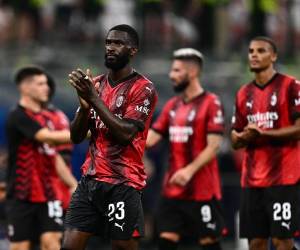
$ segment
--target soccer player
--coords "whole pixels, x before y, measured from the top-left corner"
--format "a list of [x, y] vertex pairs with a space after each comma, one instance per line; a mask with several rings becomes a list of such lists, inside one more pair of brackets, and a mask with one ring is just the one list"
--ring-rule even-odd
[[236, 95], [235, 113], [232, 120], [232, 143], [234, 148], [245, 148], [242, 167], [242, 174], [241, 178], [242, 192], [240, 214], [240, 236], [249, 239], [251, 250], [266, 250], [268, 238], [271, 237], [276, 249], [285, 250], [295, 249], [292, 238], [299, 233], [300, 220], [299, 213], [299, 185], [300, 175], [299, 166], [300, 162], [299, 157], [300, 119], [300, 82], [294, 78], [280, 73], [275, 70], [274, 65], [277, 59], [277, 49], [275, 43], [267, 37], [257, 37], [252, 39], [249, 46], [248, 55], [250, 70], [254, 73], [255, 79], [240, 88]]
[[153, 85], [148, 79], [134, 70], [129, 62], [138, 50], [138, 33], [130, 26], [123, 24], [111, 28], [106, 36], [105, 47], [105, 66], [108, 68], [108, 72], [93, 79], [89, 70], [85, 73], [79, 69], [69, 75], [71, 85], [76, 89], [79, 98], [80, 106], [71, 125], [71, 137], [74, 143], [80, 143], [86, 136], [90, 129], [91, 134], [89, 150], [85, 161], [82, 167], [83, 176], [72, 198], [66, 217], [64, 238], [62, 250], [83, 250], [89, 237], [94, 234], [109, 236], [111, 240], [112, 249], [133, 250], [138, 249], [138, 238], [143, 236], [143, 212], [141, 204], [141, 191], [145, 185], [145, 173], [142, 158], [150, 122], [157, 99], [157, 95]]
[[170, 250], [177, 249], [178, 243], [182, 236], [194, 236], [203, 249], [212, 250], [217, 250], [221, 249], [219, 241], [222, 233], [224, 224], [220, 209], [219, 201], [221, 197], [220, 181], [216, 155], [221, 143], [224, 127], [223, 108], [219, 98], [214, 94], [204, 90], [199, 79], [203, 65], [203, 55], [198, 51], [191, 48], [182, 48], [174, 52], [172, 65], [169, 76], [173, 83], [173, 88], [179, 95], [172, 98], [166, 103], [160, 115], [151, 128], [147, 140], [147, 147], [153, 146], [164, 137], [168, 137], [170, 148], [170, 154], [169, 167], [165, 175], [161, 203], [159, 208], [158, 227], [160, 240], [159, 241], [159, 250]]
[[7, 205], [8, 233], [10, 240], [10, 250], [29, 250], [31, 243], [36, 236], [36, 230], [38, 230], [42, 249], [59, 249], [61, 236], [62, 224], [61, 218], [62, 214], [61, 202], [57, 199], [55, 182], [56, 170], [55, 164], [56, 158], [56, 152], [49, 145], [70, 142], [70, 133], [68, 130], [54, 131], [49, 130], [49, 120], [43, 115], [43, 103], [48, 101], [49, 90], [46, 73], [38, 67], [31, 66], [22, 68], [17, 72], [15, 80], [20, 93], [20, 97], [18, 105], [9, 115], [6, 126], [7, 132], [9, 157], [7, 173], [8, 190], [7, 193]]

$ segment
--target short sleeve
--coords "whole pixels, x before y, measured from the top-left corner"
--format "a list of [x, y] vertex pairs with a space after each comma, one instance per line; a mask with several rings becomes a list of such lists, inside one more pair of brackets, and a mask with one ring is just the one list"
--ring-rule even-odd
[[224, 131], [224, 111], [223, 106], [221, 102], [218, 97], [214, 97], [212, 101], [209, 103], [208, 110], [207, 128], [207, 132], [210, 133], [215, 133], [222, 134]]
[[289, 98], [288, 98], [290, 102], [290, 109], [291, 119], [294, 120], [300, 118], [300, 81], [296, 80], [291, 83], [289, 91]]
[[57, 129], [69, 129], [70, 127], [70, 122], [68, 118], [65, 114], [65, 113], [60, 110], [58, 110], [56, 111], [58, 120], [57, 128], [58, 127]]
[[42, 127], [39, 123], [35, 121], [26, 114], [27, 113], [21, 112], [17, 112], [13, 114], [11, 118], [11, 123], [10, 125], [14, 127], [22, 134], [27, 138], [32, 139], [34, 139], [35, 135]]
[[171, 109], [173, 105], [171, 104], [174, 103], [170, 101], [166, 103], [166, 104], [163, 108], [160, 114], [152, 126], [152, 129], [159, 133], [160, 134], [165, 135], [163, 136], [167, 135], [169, 127], [169, 114]]
[[236, 131], [241, 132], [247, 124], [247, 122], [246, 117], [242, 115], [241, 109], [242, 109], [241, 105], [239, 104], [238, 95], [238, 94], [236, 95], [235, 104], [233, 108], [233, 113], [231, 121], [231, 128]]
[[145, 127], [145, 123], [151, 118], [155, 107], [157, 102], [157, 94], [155, 89], [152, 83], [149, 82], [141, 87], [137, 88], [134, 89], [131, 94], [129, 102], [127, 106], [124, 114], [123, 119], [132, 121], [135, 125], [136, 124], [139, 129], [139, 131], [143, 131]]

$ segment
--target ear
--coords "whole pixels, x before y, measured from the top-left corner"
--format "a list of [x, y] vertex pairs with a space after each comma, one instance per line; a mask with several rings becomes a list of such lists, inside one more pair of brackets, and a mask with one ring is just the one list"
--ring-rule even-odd
[[273, 53], [272, 58], [271, 59], [274, 64], [276, 62], [278, 57], [276, 53]]
[[130, 56], [132, 57], [138, 52], [138, 48], [132, 47], [130, 49]]
[[27, 82], [23, 82], [25, 81], [21, 82], [18, 86], [18, 89], [20, 93], [27, 93], [28, 91], [28, 86]]
[[193, 78], [197, 77], [199, 76], [200, 68], [196, 65], [194, 63], [190, 63], [188, 69], [188, 74]]

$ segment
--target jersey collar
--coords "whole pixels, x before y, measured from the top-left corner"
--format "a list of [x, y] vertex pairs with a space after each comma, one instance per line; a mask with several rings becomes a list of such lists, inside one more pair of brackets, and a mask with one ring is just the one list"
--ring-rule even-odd
[[185, 105], [186, 104], [190, 103], [199, 98], [205, 95], [206, 93], [205, 89], [204, 91], [194, 97], [188, 101], [185, 101], [183, 97], [181, 96], [182, 101]]
[[257, 87], [261, 89], [263, 89], [271, 83], [273, 82], [273, 81], [279, 74], [277, 71], [270, 80], [263, 85], [258, 84], [255, 80], [253, 80], [253, 84]]
[[131, 74], [122, 79], [115, 81], [113, 81], [107, 74], [108, 81], [110, 86], [113, 88], [120, 84], [125, 82], [135, 77], [138, 73], [135, 71], [134, 70]]

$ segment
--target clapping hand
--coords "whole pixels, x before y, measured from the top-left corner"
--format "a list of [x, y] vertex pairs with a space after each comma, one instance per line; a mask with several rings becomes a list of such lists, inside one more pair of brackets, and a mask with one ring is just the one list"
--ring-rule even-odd
[[261, 134], [261, 130], [258, 126], [258, 125], [253, 123], [249, 123], [244, 129], [243, 131], [239, 132], [238, 132], [234, 130], [233, 131], [232, 133], [243, 142], [247, 144], [253, 141]]
[[85, 74], [81, 69], [76, 69], [78, 70], [72, 71], [69, 75], [69, 81], [72, 86], [76, 89], [79, 99], [81, 107], [86, 109], [90, 107], [89, 103], [93, 100], [92, 99], [97, 97], [97, 92], [95, 88], [95, 85], [99, 84], [98, 83], [94, 83], [93, 78], [89, 69], [88, 68]]

